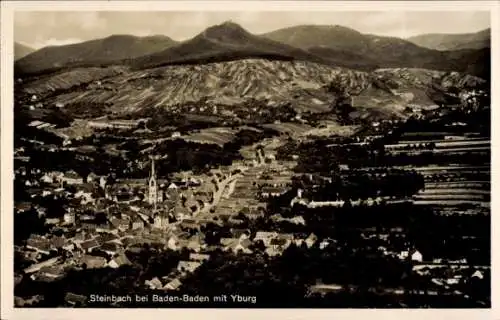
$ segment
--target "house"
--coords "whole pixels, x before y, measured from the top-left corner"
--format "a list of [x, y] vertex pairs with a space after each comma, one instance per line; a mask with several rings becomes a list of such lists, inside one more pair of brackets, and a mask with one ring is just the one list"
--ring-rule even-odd
[[34, 238], [28, 238], [26, 248], [34, 250], [40, 253], [47, 254], [47, 256], [50, 252], [51, 246], [49, 240], [42, 238], [38, 238], [32, 239]]
[[249, 239], [250, 235], [250, 230], [246, 229], [233, 229], [235, 228], [231, 229], [231, 233], [233, 237], [233, 238], [237, 238], [241, 240], [244, 239]]
[[349, 169], [349, 165], [347, 164], [339, 164], [339, 170], [342, 171], [348, 171]]
[[85, 220], [81, 219], [80, 227], [85, 230], [89, 232], [96, 232], [97, 228], [98, 228], [97, 223], [98, 222], [94, 219], [90, 220]]
[[50, 190], [46, 190], [48, 189], [44, 190], [43, 189], [42, 196], [42, 197], [46, 197], [52, 195], [52, 191]]
[[190, 219], [185, 219], [181, 222], [181, 226], [185, 228], [192, 229], [197, 229], [199, 228], [199, 224], [194, 220]]
[[169, 291], [173, 291], [178, 290], [181, 286], [182, 284], [179, 279], [175, 279], [167, 283], [163, 288], [163, 290]]
[[240, 239], [237, 244], [232, 247], [231, 250], [236, 254], [240, 253], [249, 254], [253, 253], [254, 252], [250, 249], [249, 248], [252, 244], [252, 242], [248, 239]]
[[74, 252], [76, 249], [77, 248], [75, 243], [73, 241], [69, 240], [68, 240], [62, 248], [67, 251], [70, 252]]
[[43, 124], [44, 124], [44, 122], [37, 120], [35, 120], [31, 122], [28, 125], [28, 126], [33, 127], [37, 127]]
[[131, 226], [132, 230], [143, 229], [144, 227], [144, 222], [141, 218], [137, 217], [131, 221]]
[[63, 176], [61, 177], [62, 181], [66, 182], [68, 184], [83, 184], [83, 178], [73, 170], [72, 170], [65, 172]]
[[35, 251], [24, 251], [23, 254], [25, 259], [28, 261], [36, 262], [42, 258], [42, 254]]
[[244, 223], [244, 220], [236, 218], [231, 214], [228, 218], [228, 222], [234, 225], [240, 225]]
[[153, 218], [153, 226], [158, 229], [166, 229], [169, 223], [169, 217], [168, 213], [164, 212], [155, 212]]
[[313, 201], [309, 202], [307, 206], [310, 208], [325, 207], [325, 206], [336, 207], [342, 207], [345, 205], [345, 201], [341, 200], [337, 200], [339, 201]]
[[107, 242], [113, 242], [120, 243], [120, 241], [119, 237], [112, 233], [108, 232], [101, 232], [98, 237], [96, 237], [97, 242], [102, 245]]
[[450, 278], [445, 280], [447, 285], [456, 285], [460, 283], [460, 279], [456, 278]]
[[180, 272], [186, 273], [191, 273], [193, 272], [201, 266], [201, 263], [196, 261], [180, 261], [177, 267], [177, 270]]
[[319, 245], [319, 248], [322, 250], [328, 247], [332, 244], [333, 241], [330, 239], [323, 239]]
[[107, 178], [103, 176], [101, 178], [100, 176], [99, 182], [99, 186], [103, 189], [105, 189], [107, 182]]
[[202, 237], [199, 235], [195, 235], [188, 239], [187, 248], [196, 252], [199, 252], [204, 246]]
[[86, 266], [89, 269], [104, 268], [107, 264], [106, 258], [98, 256], [94, 256], [86, 254], [87, 255], [82, 256], [81, 259], [81, 264]]
[[80, 244], [84, 242], [92, 239], [92, 235], [85, 231], [78, 231], [73, 238], [73, 241], [76, 243]]
[[40, 181], [46, 183], [50, 184], [54, 183], [54, 177], [46, 173], [46, 174], [43, 175], [40, 179]]
[[107, 242], [103, 244], [102, 245], [99, 249], [103, 251], [112, 256], [120, 252], [121, 251], [121, 247], [116, 243], [112, 242]]
[[67, 292], [65, 296], [65, 302], [71, 306], [83, 306], [85, 305], [87, 301], [87, 297], [82, 295], [75, 294], [70, 292]]
[[20, 202], [15, 204], [15, 208], [17, 213], [20, 213], [28, 211], [32, 209], [32, 203], [30, 202]]
[[278, 234], [276, 238], [278, 239], [287, 240], [285, 241], [290, 241], [290, 242], [294, 240], [294, 236], [293, 234], [289, 234], [282, 233]]
[[409, 251], [401, 251], [398, 255], [398, 257], [402, 260], [404, 260], [408, 258], [409, 256]]
[[184, 205], [187, 209], [188, 208], [191, 213], [196, 213], [196, 212], [199, 208], [199, 203], [193, 198], [187, 199]]
[[172, 182], [168, 187], [167, 189], [172, 190], [177, 190], [178, 188], [178, 186], [174, 183]]
[[114, 227], [122, 231], [125, 231], [129, 229], [129, 222], [127, 219], [113, 218], [110, 221], [110, 222], [113, 226]]
[[273, 238], [275, 239], [271, 239], [269, 247], [273, 248], [275, 250], [280, 251], [284, 251], [291, 243], [291, 241], [286, 239], [280, 238]]
[[61, 259], [60, 257], [55, 257], [32, 265], [24, 269], [24, 273], [27, 274], [39, 271], [41, 268], [54, 265], [62, 260]]
[[418, 250], [414, 251], [411, 255], [411, 260], [417, 262], [421, 262], [423, 261], [423, 257], [421, 253]]
[[124, 247], [128, 248], [137, 244], [140, 243], [140, 240], [132, 236], [127, 236], [123, 238], [120, 241]]
[[268, 246], [265, 251], [269, 256], [274, 256], [281, 255], [286, 248], [292, 243], [288, 240], [284, 239], [272, 238]]
[[231, 238], [220, 238], [220, 243], [224, 246], [223, 250], [226, 251], [231, 251], [235, 254], [242, 253], [249, 254], [253, 253], [252, 252], [249, 248], [252, 243], [249, 239]]
[[74, 196], [75, 199], [81, 199], [81, 204], [84, 205], [88, 203], [94, 203], [95, 201], [95, 199], [93, 199], [92, 192], [87, 192], [83, 190], [79, 190]]
[[63, 267], [61, 266], [46, 266], [41, 268], [37, 276], [37, 280], [43, 280], [47, 282], [50, 282], [60, 278], [64, 277], [65, 273]]
[[261, 197], [266, 198], [274, 197], [278, 197], [286, 193], [286, 190], [282, 189], [283, 188], [271, 187], [263, 187], [260, 193]]
[[272, 161], [276, 160], [276, 158], [274, 154], [270, 154], [266, 156], [266, 160], [274, 160]]
[[126, 265], [131, 264], [131, 263], [125, 255], [126, 254], [119, 254], [119, 255], [113, 258], [108, 264], [109, 267], [114, 268], [118, 268], [124, 265]]
[[482, 280], [484, 277], [483, 273], [479, 270], [477, 270], [472, 274], [471, 278], [474, 278]]
[[92, 240], [85, 241], [81, 243], [79, 245], [82, 249], [83, 250], [87, 252], [91, 252], [93, 250], [91, 249], [97, 248], [99, 247], [99, 243], [94, 239], [90, 239]]
[[172, 236], [168, 239], [167, 243], [167, 247], [172, 250], [179, 250], [180, 248], [180, 244], [178, 238], [176, 236]]
[[234, 242], [239, 242], [239, 239], [237, 238], [221, 238], [220, 240], [220, 244], [225, 247], [229, 246]]
[[188, 186], [193, 186], [193, 187], [202, 185], [200, 180], [193, 177], [190, 177], [188, 180]]
[[301, 216], [295, 216], [289, 219], [282, 219], [284, 220], [297, 225], [305, 225], [306, 223], [305, 219]]
[[318, 239], [318, 237], [313, 233], [311, 233], [304, 241], [308, 248], [310, 248], [315, 244]]
[[150, 280], [146, 280], [145, 283], [146, 286], [150, 286], [148, 287], [153, 290], [158, 290], [164, 287], [161, 281], [156, 277], [154, 277], [154, 278]]
[[47, 211], [47, 209], [43, 207], [36, 207], [36, 211], [39, 218], [46, 217]]
[[189, 255], [189, 259], [192, 261], [200, 261], [198, 262], [204, 261], [208, 261], [210, 259], [210, 255], [206, 254], [192, 253]]
[[55, 249], [63, 248], [68, 242], [66, 238], [63, 237], [65, 236], [58, 237], [60, 236], [54, 236], [50, 239], [51, 247]]
[[276, 232], [272, 232], [258, 231], [255, 236], [253, 240], [254, 244], [257, 241], [263, 241], [264, 245], [267, 246], [268, 246], [271, 240], [272, 239], [277, 237], [278, 235], [278, 233]]
[[87, 183], [91, 183], [95, 181], [98, 181], [99, 177], [95, 173], [91, 172], [92, 173], [88, 174], [86, 181]]
[[45, 224], [48, 225], [56, 225], [60, 223], [61, 221], [61, 219], [59, 218], [48, 218], [45, 220]]

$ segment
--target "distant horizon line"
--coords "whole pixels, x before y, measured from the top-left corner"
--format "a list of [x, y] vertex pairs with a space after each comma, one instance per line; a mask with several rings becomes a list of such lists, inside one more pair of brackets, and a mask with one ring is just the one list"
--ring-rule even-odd
[[275, 32], [281, 30], [297, 27], [311, 26], [318, 27], [341, 27], [353, 30], [364, 35], [372, 35], [390, 38], [397, 38], [405, 40], [412, 39], [410, 38], [426, 35], [457, 35], [474, 34], [490, 30], [491, 33], [491, 26], [474, 31], [453, 33], [448, 32], [423, 33], [412, 35], [413, 36], [402, 37], [387, 35], [383, 35], [372, 33], [367, 33], [361, 32], [353, 28], [337, 24], [326, 25], [328, 24], [314, 24], [310, 23], [293, 25], [271, 30], [261, 33], [254, 33], [244, 27], [239, 23], [228, 20], [221, 23], [208, 26], [191, 36], [178, 40], [166, 34], [153, 33], [151, 34], [116, 33], [90, 39], [82, 39], [74, 38], [58, 39], [50, 38], [45, 41], [56, 41], [61, 43], [59, 44], [39, 46], [22, 41], [16, 40], [14, 35], [14, 42], [35, 50], [38, 50], [49, 47], [57, 47], [81, 43], [109, 38], [115, 36], [131, 36], [139, 38], [154, 37], [166, 37], [176, 42], [180, 43], [191, 39], [202, 33], [207, 29], [216, 26], [220, 26], [227, 23], [232, 23], [257, 36], [263, 35], [267, 33]]

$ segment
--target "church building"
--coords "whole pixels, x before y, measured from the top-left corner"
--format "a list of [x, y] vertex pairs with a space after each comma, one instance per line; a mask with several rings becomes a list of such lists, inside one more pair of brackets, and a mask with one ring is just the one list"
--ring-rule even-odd
[[168, 214], [162, 210], [158, 210], [158, 204], [164, 202], [163, 195], [163, 191], [159, 189], [155, 169], [155, 161], [153, 157], [151, 159], [151, 171], [148, 184], [148, 192], [146, 200], [149, 204], [153, 206], [154, 210], [154, 216], [153, 214], [154, 223], [155, 228], [167, 228], [169, 221]]

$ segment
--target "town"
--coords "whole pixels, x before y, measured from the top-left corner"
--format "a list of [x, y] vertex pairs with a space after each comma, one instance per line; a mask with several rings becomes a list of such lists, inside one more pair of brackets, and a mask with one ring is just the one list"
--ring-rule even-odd
[[[224, 127], [195, 128], [203, 117], [217, 117], [218, 109], [191, 108], [191, 118], [201, 111], [196, 120], [186, 119], [165, 139], [156, 139], [154, 126], [164, 130], [160, 117], [137, 121], [100, 118], [91, 121], [75, 120], [71, 129], [88, 133], [72, 139], [73, 132], [62, 133], [57, 124], [33, 119], [22, 115], [39, 112], [30, 103], [17, 116], [15, 159], [15, 306], [137, 306], [133, 300], [101, 301], [87, 299], [93, 294], [131, 295], [135, 294], [220, 296], [227, 293], [258, 298], [240, 302], [250, 307], [277, 306], [282, 307], [341, 306], [345, 307], [488, 306], [490, 276], [490, 114], [487, 92], [474, 90], [461, 98], [462, 103], [428, 110], [408, 108], [405, 119], [358, 119], [342, 126], [335, 125], [326, 115], [319, 123], [311, 113], [281, 112], [281, 119], [268, 122], [276, 115], [261, 115], [264, 119], [228, 124]], [[201, 307], [179, 299], [169, 306]], [[230, 302], [212, 302], [214, 306], [232, 306]], [[155, 307], [154, 300], [139, 305]], [[29, 97], [36, 103], [38, 96]]]

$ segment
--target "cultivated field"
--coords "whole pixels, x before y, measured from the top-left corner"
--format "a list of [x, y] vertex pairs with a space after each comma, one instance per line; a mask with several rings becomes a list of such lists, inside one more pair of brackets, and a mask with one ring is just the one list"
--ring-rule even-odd
[[198, 143], [215, 144], [222, 146], [227, 143], [234, 139], [239, 130], [235, 130], [230, 128], [220, 127], [213, 128], [203, 129], [198, 132], [188, 134], [180, 137], [186, 141], [189, 141]]

